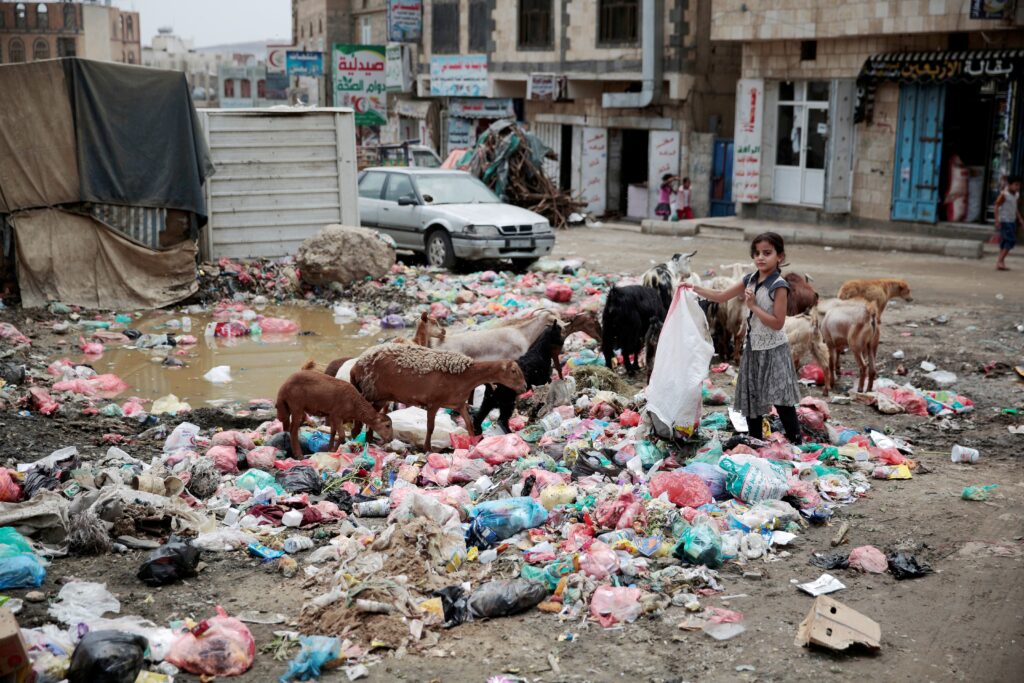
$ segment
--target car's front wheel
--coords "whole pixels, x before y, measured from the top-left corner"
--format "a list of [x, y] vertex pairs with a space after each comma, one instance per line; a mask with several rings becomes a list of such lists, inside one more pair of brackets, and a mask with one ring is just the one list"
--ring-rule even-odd
[[450, 237], [446, 231], [442, 229], [437, 229], [428, 235], [425, 246], [427, 259], [428, 263], [432, 266], [451, 269], [456, 265], [456, 260]]

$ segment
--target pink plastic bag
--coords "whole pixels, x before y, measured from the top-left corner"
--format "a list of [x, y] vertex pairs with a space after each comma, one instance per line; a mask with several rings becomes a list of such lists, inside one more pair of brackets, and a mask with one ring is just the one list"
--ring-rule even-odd
[[795, 499], [797, 509], [812, 509], [821, 505], [822, 501], [813, 481], [803, 480], [792, 478], [789, 481], [789, 487], [784, 497]]
[[594, 519], [602, 528], [616, 528], [620, 519], [625, 512], [636, 500], [635, 496], [630, 490], [619, 495], [616, 499], [604, 501], [598, 504], [593, 513]]
[[646, 508], [643, 502], [638, 500], [629, 505], [620, 517], [616, 526], [617, 530], [634, 528], [637, 523], [642, 527], [647, 527], [647, 513]]
[[849, 555], [848, 560], [850, 568], [857, 569], [864, 572], [873, 573], [883, 573], [887, 571], [888, 565], [887, 559], [883, 553], [875, 547], [870, 545], [858, 547], [852, 550]]
[[246, 456], [248, 467], [268, 471], [273, 470], [276, 459], [277, 450], [270, 446], [261, 446], [249, 451]]
[[53, 386], [53, 390], [58, 392], [69, 391], [73, 393], [110, 399], [113, 398], [127, 389], [128, 385], [117, 376], [112, 374], [104, 374], [86, 379], [77, 379], [64, 382], [56, 382]]
[[99, 342], [89, 342], [80, 336], [80, 342], [79, 347], [85, 355], [98, 356], [103, 354], [105, 350], [104, 345]]
[[901, 388], [884, 387], [878, 390], [878, 393], [884, 394], [901, 407], [909, 414], [927, 417], [928, 413], [927, 404], [924, 398], [913, 391]]
[[29, 390], [31, 405], [39, 412], [44, 415], [49, 415], [58, 410], [59, 405], [51, 396], [47, 390], [41, 387], [31, 387]]
[[710, 490], [705, 482], [697, 475], [685, 472], [659, 472], [650, 480], [649, 489], [652, 497], [658, 497], [663, 493], [667, 493], [670, 501], [680, 507], [690, 507], [695, 508], [713, 501]]
[[215, 433], [212, 438], [213, 445], [229, 445], [247, 451], [254, 449], [255, 445], [249, 436], [241, 432], [234, 430], [229, 430]]
[[224, 474], [237, 474], [239, 471], [237, 466], [238, 458], [236, 450], [233, 446], [221, 445], [211, 447], [207, 452], [206, 456], [212, 459], [218, 471]]
[[190, 631], [179, 636], [172, 645], [166, 659], [170, 663], [192, 674], [211, 676], [234, 676], [242, 674], [251, 667], [255, 654], [255, 643], [251, 633], [244, 623], [235, 618], [228, 616], [221, 606], [217, 606], [217, 616], [204, 620], [210, 627], [198, 637]]
[[0, 338], [8, 341], [16, 345], [31, 344], [31, 341], [25, 336], [14, 326], [6, 322], [2, 322], [0, 325]]
[[819, 365], [811, 363], [800, 368], [799, 373], [800, 379], [813, 381], [818, 386], [822, 386], [825, 381], [825, 377], [823, 369]]
[[590, 546], [580, 557], [580, 570], [585, 574], [599, 580], [605, 579], [612, 574], [617, 573], [619, 569], [618, 559], [614, 550], [606, 544], [600, 541], [594, 541]]
[[299, 330], [299, 324], [291, 320], [268, 317], [260, 319], [259, 324], [260, 328], [264, 334], [296, 334]]
[[559, 282], [549, 282], [545, 288], [545, 295], [549, 300], [560, 303], [565, 303], [571, 300], [573, 292], [572, 288], [567, 284]]
[[591, 614], [605, 629], [619, 622], [634, 622], [641, 613], [640, 599], [641, 595], [640, 589], [636, 588], [601, 586], [595, 590], [591, 600], [590, 609]]
[[531, 468], [524, 470], [521, 474], [523, 480], [530, 476], [535, 477], [535, 483], [530, 495], [535, 499], [539, 499], [542, 491], [549, 486], [568, 483], [570, 478], [569, 474], [556, 473], [538, 468]]
[[64, 374], [65, 370], [70, 370], [74, 367], [69, 359], [65, 358], [52, 362], [47, 368], [47, 373], [53, 376], [59, 377]]
[[0, 502], [19, 502], [22, 496], [22, 487], [12, 479], [12, 472], [4, 468], [0, 468]]
[[620, 425], [624, 427], [635, 427], [639, 425], [641, 417], [637, 412], [627, 409], [626, 408], [619, 416], [618, 420]]
[[496, 465], [517, 460], [529, 454], [531, 446], [515, 433], [498, 436], [484, 437], [470, 452], [470, 458], [481, 459], [492, 465]]

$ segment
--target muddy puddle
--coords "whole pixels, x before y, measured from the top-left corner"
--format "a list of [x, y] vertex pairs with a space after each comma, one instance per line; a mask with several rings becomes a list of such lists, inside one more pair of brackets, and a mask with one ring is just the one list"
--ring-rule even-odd
[[[299, 334], [249, 336], [226, 338], [206, 336], [203, 332], [214, 319], [212, 312], [188, 314], [191, 319], [191, 334], [199, 340], [195, 345], [151, 350], [109, 345], [101, 357], [85, 356], [78, 351], [70, 356], [73, 361], [90, 364], [98, 373], [114, 373], [130, 386], [118, 399], [134, 396], [152, 400], [171, 393], [196, 408], [223, 401], [245, 401], [258, 398], [274, 398], [282, 381], [311, 358], [322, 364], [339, 357], [354, 356], [380, 339], [379, 328], [372, 324], [364, 331], [358, 322], [347, 322], [334, 316], [330, 308], [281, 305], [263, 307], [257, 311], [260, 315], [295, 321], [299, 326]], [[186, 333], [167, 323], [183, 319], [180, 312], [159, 312], [138, 318], [128, 326], [143, 333], [180, 335]], [[214, 366], [230, 366], [232, 382], [224, 384], [214, 384], [202, 378]], [[174, 368], [161, 363], [169, 355], [184, 362], [186, 367]]]

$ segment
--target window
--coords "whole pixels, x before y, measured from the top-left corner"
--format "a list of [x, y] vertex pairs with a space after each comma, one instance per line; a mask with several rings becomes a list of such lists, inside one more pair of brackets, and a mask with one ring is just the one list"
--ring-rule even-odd
[[598, 44], [615, 44], [634, 43], [639, 40], [639, 0], [599, 0], [598, 39]]
[[50, 54], [49, 46], [46, 40], [39, 38], [35, 40], [33, 47], [33, 61], [45, 60], [49, 58]]
[[486, 0], [470, 0], [469, 7], [469, 51], [474, 52], [487, 52], [490, 32], [490, 19]]
[[76, 44], [74, 38], [58, 38], [57, 45], [58, 56], [63, 57], [72, 57], [76, 56]]
[[373, 35], [371, 21], [369, 16], [362, 16], [360, 20], [360, 39], [362, 43], [368, 45], [373, 43]]
[[24, 3], [18, 3], [15, 7], [15, 24], [16, 28], [27, 28], [27, 11]]
[[383, 186], [386, 178], [386, 174], [381, 172], [368, 172], [363, 175], [359, 182], [359, 196], [370, 199], [380, 199]]
[[318, 18], [318, 30], [319, 34], [323, 34], [323, 23], [322, 18]]
[[36, 7], [36, 25], [38, 29], [49, 29], [48, 9], [46, 5], [40, 2]]
[[5, 28], [6, 26], [6, 15], [3, 9], [1, 7], [0, 10], [0, 28]]
[[10, 41], [8, 50], [10, 62], [14, 63], [25, 62], [25, 48], [20, 38], [15, 38]]
[[75, 6], [70, 3], [65, 3], [63, 6], [63, 20], [65, 29], [73, 30], [77, 28], [77, 15]]
[[224, 84], [224, 98], [234, 98], [234, 79], [225, 79]]
[[247, 79], [241, 79], [240, 93], [240, 97], [244, 99], [251, 99], [252, 95], [251, 90], [251, 80]]
[[432, 53], [439, 54], [455, 54], [459, 52], [459, 0], [436, 0], [433, 5], [431, 35]]
[[263, 78], [257, 81], [257, 97], [261, 99], [266, 99], [266, 82]]
[[127, 57], [127, 63], [131, 64], [135, 64], [136, 62], [135, 55], [134, 51], [129, 50]]
[[300, 25], [300, 38], [305, 38], [305, 27], [304, 25]]
[[518, 31], [518, 43], [520, 47], [533, 48], [553, 48], [553, 25], [552, 0], [520, 0], [519, 4]]
[[800, 57], [801, 61], [816, 61], [817, 41], [815, 40], [806, 40], [801, 42], [800, 47]]
[[129, 40], [134, 40], [134, 32], [133, 17], [129, 15], [126, 19], [126, 29], [127, 27], [126, 38]]
[[388, 175], [390, 176], [384, 198], [385, 200], [396, 202], [403, 197], [416, 197], [410, 180], [407, 175], [398, 173], [393, 173]]

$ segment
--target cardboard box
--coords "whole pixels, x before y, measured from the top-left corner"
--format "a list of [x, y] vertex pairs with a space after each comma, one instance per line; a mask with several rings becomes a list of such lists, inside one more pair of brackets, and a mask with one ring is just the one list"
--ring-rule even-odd
[[[22, 637], [19, 625], [14, 615], [8, 607], [0, 607], [0, 677], [16, 673], [21, 674], [26, 670], [31, 674], [31, 664], [24, 639]], [[20, 676], [15, 676], [14, 680], [25, 680]]]
[[880, 649], [881, 630], [878, 623], [841, 603], [823, 595], [816, 598], [809, 613], [798, 627], [795, 644], [801, 646], [813, 644], [836, 650], [843, 650], [854, 644], [859, 644], [872, 649]]

